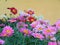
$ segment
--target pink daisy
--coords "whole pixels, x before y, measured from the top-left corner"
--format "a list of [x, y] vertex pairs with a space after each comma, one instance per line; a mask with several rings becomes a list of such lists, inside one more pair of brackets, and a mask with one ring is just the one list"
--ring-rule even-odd
[[48, 26], [48, 28], [45, 28], [43, 31], [43, 33], [45, 36], [52, 35], [56, 34], [57, 30], [56, 31], [56, 27]]
[[19, 31], [25, 35], [31, 35], [32, 31], [26, 28], [21, 28]]
[[6, 26], [3, 28], [3, 32], [2, 30], [1, 36], [8, 36], [8, 37], [12, 35], [13, 35], [14, 31], [10, 26]]
[[37, 25], [33, 30], [33, 32], [40, 32], [44, 30], [42, 29], [46, 28], [42, 25]]

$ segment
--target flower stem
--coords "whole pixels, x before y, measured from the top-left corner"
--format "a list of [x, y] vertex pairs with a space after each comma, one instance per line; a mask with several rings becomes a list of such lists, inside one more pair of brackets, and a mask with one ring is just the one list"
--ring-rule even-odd
[[24, 35], [23, 38], [23, 45], [24, 45], [25, 37]]
[[35, 45], [37, 44], [37, 42], [38, 38], [35, 42]]

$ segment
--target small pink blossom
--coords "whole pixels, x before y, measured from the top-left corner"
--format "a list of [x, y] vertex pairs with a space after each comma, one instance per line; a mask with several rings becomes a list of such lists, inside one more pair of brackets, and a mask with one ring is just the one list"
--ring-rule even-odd
[[0, 44], [2, 45], [6, 42], [4, 40], [0, 39]]
[[17, 24], [17, 28], [20, 29], [21, 28], [25, 28], [29, 26], [23, 22], [18, 22]]
[[46, 26], [50, 25], [48, 20], [39, 20], [41, 22], [39, 23]]
[[7, 21], [11, 23], [18, 21], [17, 20], [17, 18], [12, 18]]
[[26, 22], [26, 17], [28, 16], [26, 16], [21, 15], [17, 17], [17, 20], [22, 22]]
[[11, 23], [15, 22], [17, 21], [12, 19], [7, 21]]
[[32, 33], [31, 35], [35, 38], [39, 38], [40, 40], [44, 39], [44, 36], [42, 34], [38, 33]]
[[41, 23], [39, 21], [35, 21], [31, 23], [30, 26], [34, 28]]
[[4, 27], [6, 25], [2, 23], [1, 25], [0, 23], [0, 27]]

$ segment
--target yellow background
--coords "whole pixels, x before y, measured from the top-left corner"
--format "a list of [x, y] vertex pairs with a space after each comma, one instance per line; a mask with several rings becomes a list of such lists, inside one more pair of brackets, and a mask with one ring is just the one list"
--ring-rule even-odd
[[30, 8], [34, 10], [37, 16], [40, 16], [41, 13], [44, 17], [44, 19], [50, 20], [51, 24], [52, 23], [56, 22], [57, 19], [60, 19], [60, 0], [10, 0], [4, 1], [6, 0], [0, 0], [0, 15], [5, 14], [5, 13], [9, 16], [10, 13], [12, 13], [8, 10], [6, 9], [9, 7], [14, 7], [18, 9], [18, 14], [16, 15], [18, 15], [20, 10], [25, 10], [30, 9]]

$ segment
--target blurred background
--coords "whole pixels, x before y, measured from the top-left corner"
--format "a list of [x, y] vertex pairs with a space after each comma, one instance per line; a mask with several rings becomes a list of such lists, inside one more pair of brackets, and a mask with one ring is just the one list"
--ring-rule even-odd
[[30, 8], [34, 10], [36, 15], [38, 16], [42, 15], [44, 18], [45, 19], [50, 20], [51, 25], [52, 24], [58, 20], [59, 18], [60, 20], [60, 0], [0, 0], [0, 17], [1, 19], [1, 15], [7, 14], [7, 16], [9, 16], [11, 12], [6, 8], [11, 7], [15, 7], [18, 11], [19, 12], [14, 16], [18, 16], [20, 12], [19, 11], [22, 10], [26, 10], [30, 9]]

